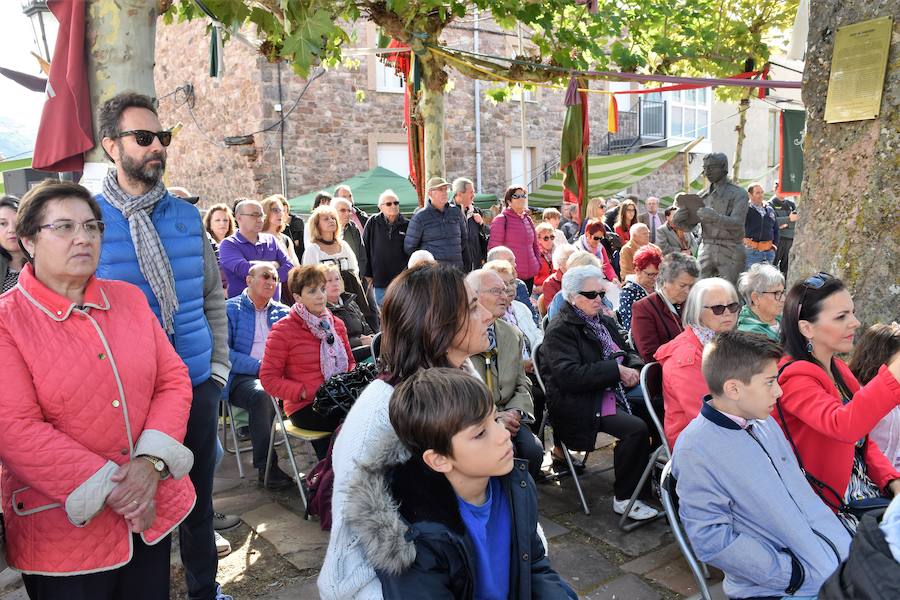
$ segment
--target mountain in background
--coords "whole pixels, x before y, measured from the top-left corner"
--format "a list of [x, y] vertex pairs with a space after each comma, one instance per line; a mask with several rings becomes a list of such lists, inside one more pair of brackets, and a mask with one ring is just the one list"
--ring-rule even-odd
[[8, 118], [0, 117], [0, 157], [6, 158], [15, 156], [33, 150], [37, 131], [33, 132], [20, 123]]

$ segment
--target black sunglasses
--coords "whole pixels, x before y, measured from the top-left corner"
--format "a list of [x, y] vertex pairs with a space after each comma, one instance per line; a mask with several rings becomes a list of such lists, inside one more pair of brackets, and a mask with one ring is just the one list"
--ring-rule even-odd
[[385, 202], [381, 204], [384, 206], [399, 206], [400, 203], [398, 202]]
[[[335, 341], [335, 337], [332, 333], [328, 333], [328, 334], [325, 339], [326, 343], [330, 344], [328, 345], [333, 345]], [[324, 323], [320, 323], [319, 327], [323, 330], [328, 331], [329, 327]]]
[[121, 132], [115, 137], [119, 138], [129, 136], [134, 136], [136, 143], [140, 146], [145, 147], [151, 145], [154, 137], [158, 138], [162, 146], [166, 147], [170, 145], [172, 138], [172, 131], [161, 131], [155, 132], [147, 130], [130, 130]]
[[551, 236], [542, 236], [539, 238], [543, 241], [546, 241], [551, 240], [554, 238]]
[[517, 193], [511, 196], [512, 199], [524, 199], [528, 197], [527, 194], [523, 194]]
[[726, 305], [718, 304], [719, 305], [706, 306], [703, 308], [707, 308], [712, 311], [714, 315], [719, 316], [723, 314], [727, 309], [729, 313], [737, 313], [740, 308], [740, 303], [734, 302]]
[[800, 320], [800, 316], [805, 299], [806, 291], [809, 289], [821, 289], [825, 284], [825, 283], [834, 278], [829, 274], [824, 272], [820, 272], [808, 278], [802, 283], [803, 289], [800, 300], [798, 304], [797, 319]]
[[262, 279], [267, 280], [273, 279], [277, 282], [279, 278], [277, 274], [273, 274], [268, 272], [264, 272], [259, 275]]
[[578, 291], [579, 295], [591, 300], [595, 299], [599, 297], [601, 300], [605, 298], [606, 291]]

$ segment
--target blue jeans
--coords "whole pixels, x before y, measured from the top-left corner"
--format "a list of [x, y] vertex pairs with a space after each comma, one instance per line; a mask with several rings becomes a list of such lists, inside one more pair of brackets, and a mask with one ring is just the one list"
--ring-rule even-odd
[[765, 263], [774, 264], [775, 254], [775, 250], [761, 251], [749, 248], [745, 248], [745, 255], [746, 257], [745, 268], [748, 269], [754, 264], [761, 263]]
[[[249, 412], [249, 429], [252, 445], [253, 467], [258, 469], [265, 468], [267, 459], [272, 424], [275, 417], [275, 410], [270, 397], [262, 387], [258, 378], [251, 375], [235, 375], [232, 379], [230, 389], [229, 400], [232, 405], [241, 407]], [[273, 454], [273, 461], [277, 464], [277, 455]]]
[[218, 560], [214, 537], [212, 496], [214, 471], [216, 465], [218, 408], [221, 390], [214, 380], [210, 379], [193, 387], [193, 398], [184, 443], [194, 456], [194, 463], [189, 475], [196, 491], [196, 505], [179, 527], [180, 552], [185, 571], [189, 600], [212, 600], [216, 595], [217, 584], [216, 579]]
[[374, 294], [375, 302], [378, 307], [381, 308], [386, 290], [386, 287], [377, 287], [373, 286], [373, 290]]

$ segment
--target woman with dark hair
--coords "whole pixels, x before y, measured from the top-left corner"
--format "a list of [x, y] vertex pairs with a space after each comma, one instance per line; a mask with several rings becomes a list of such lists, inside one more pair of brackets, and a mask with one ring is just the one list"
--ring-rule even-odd
[[[900, 324], [895, 322], [891, 324], [875, 324], [866, 331], [855, 346], [849, 367], [859, 383], [864, 386], [875, 378], [884, 364], [890, 364], [900, 358]], [[886, 416], [881, 419], [871, 432], [871, 437], [896, 468], [900, 471], [900, 407], [895, 407]]]
[[630, 232], [631, 226], [637, 223], [637, 211], [636, 204], [631, 200], [625, 200], [619, 206], [614, 228], [615, 233], [619, 236], [624, 245], [630, 240]]
[[14, 287], [18, 281], [18, 277], [26, 262], [26, 257], [19, 244], [16, 232], [16, 217], [19, 204], [18, 199], [13, 196], [3, 196], [0, 200], [0, 293], [6, 292]]
[[488, 250], [498, 246], [508, 247], [514, 253], [517, 274], [525, 283], [529, 293], [533, 290], [535, 276], [539, 274], [541, 250], [537, 237], [536, 228], [529, 215], [527, 190], [521, 187], [511, 186], [506, 190], [504, 198], [504, 210], [491, 221]]
[[787, 295], [781, 329], [781, 340], [786, 353], [780, 364], [779, 384], [784, 392], [772, 413], [781, 425], [815, 491], [854, 530], [863, 508], [900, 491], [900, 473], [868, 436], [879, 421], [900, 404], [900, 356], [894, 354], [889, 365], [880, 367], [877, 374], [862, 387], [846, 364], [835, 355], [851, 352], [855, 332], [860, 323], [855, 317], [853, 300], [841, 280], [820, 272], [793, 286]]
[[592, 220], [586, 225], [584, 235], [581, 236], [575, 245], [579, 249], [590, 253], [598, 258], [601, 262], [603, 272], [606, 278], [610, 281], [619, 284], [619, 280], [613, 267], [610, 261], [609, 256], [602, 242], [605, 238], [606, 228], [602, 221], [598, 220]]
[[332, 455], [334, 476], [331, 535], [327, 553], [318, 581], [319, 594], [326, 600], [332, 600], [362, 597], [369, 599], [382, 598], [381, 587], [371, 560], [352, 526], [345, 521], [354, 498], [347, 492], [356, 478], [365, 476], [367, 468], [379, 468], [389, 462], [403, 463], [407, 456], [390, 423], [387, 407], [395, 386], [422, 368], [439, 367], [461, 368], [477, 377], [468, 356], [488, 350], [487, 329], [493, 316], [478, 303], [476, 293], [465, 284], [462, 273], [451, 265], [434, 263], [420, 265], [403, 272], [388, 286], [382, 308], [382, 330], [379, 353], [376, 359], [381, 375], [364, 390], [349, 413], [336, 440]]

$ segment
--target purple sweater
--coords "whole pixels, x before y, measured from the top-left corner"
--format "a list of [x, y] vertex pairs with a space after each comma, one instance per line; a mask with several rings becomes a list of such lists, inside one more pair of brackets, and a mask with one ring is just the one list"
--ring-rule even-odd
[[[219, 257], [221, 269], [226, 279], [227, 287], [227, 294], [229, 298], [239, 295], [246, 287], [246, 280], [249, 270], [251, 261], [270, 261], [279, 264], [278, 273], [280, 281], [286, 282], [289, 270], [294, 266], [271, 234], [259, 233], [256, 244], [251, 243], [238, 231], [222, 240], [219, 247]], [[275, 293], [275, 298], [280, 297], [280, 284]]]

